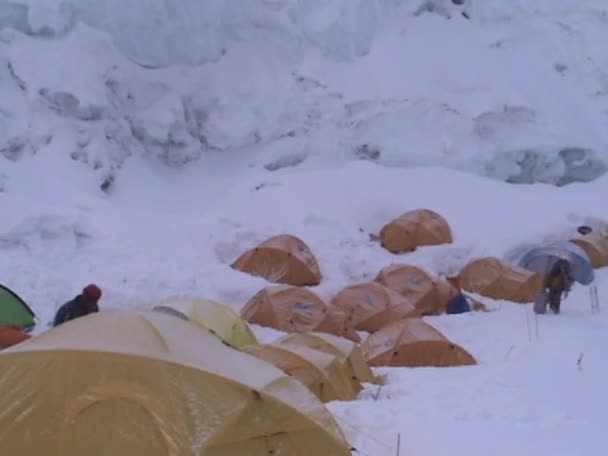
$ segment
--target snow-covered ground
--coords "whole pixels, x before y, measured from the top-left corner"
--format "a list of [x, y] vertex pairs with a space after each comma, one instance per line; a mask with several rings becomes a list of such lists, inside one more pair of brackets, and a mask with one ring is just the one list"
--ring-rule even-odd
[[[182, 26], [178, 34], [168, 21], [155, 39], [132, 9], [124, 7], [120, 21], [108, 20], [113, 1], [61, 2], [28, 0], [31, 10], [0, 0], [0, 37], [0, 282], [16, 290], [33, 306], [41, 321], [36, 331], [44, 331], [58, 306], [92, 280], [104, 288], [102, 307], [144, 307], [170, 295], [204, 295], [240, 307], [267, 282], [230, 269], [229, 265], [239, 254], [269, 236], [285, 232], [301, 236], [317, 255], [325, 280], [315, 290], [328, 299], [347, 284], [373, 278], [379, 269], [398, 260], [422, 265], [437, 273], [454, 272], [473, 256], [504, 255], [524, 244], [573, 236], [577, 225], [607, 223], [605, 197], [608, 193], [607, 121], [608, 65], [603, 43], [608, 42], [608, 5], [603, 1], [467, 1], [462, 8], [437, 0], [439, 13], [414, 14], [424, 2], [409, 0], [346, 1], [280, 0], [207, 1], [204, 17], [197, 22], [195, 1], [183, 1], [172, 20]], [[328, 404], [361, 456], [395, 456], [398, 433], [401, 437], [401, 454], [452, 455], [606, 455], [608, 369], [602, 365], [608, 348], [606, 310], [591, 314], [587, 288], [577, 285], [563, 306], [563, 314], [534, 317], [529, 306], [484, 300], [493, 312], [433, 317], [426, 319], [471, 352], [480, 362], [479, 366], [450, 369], [377, 369], [388, 374], [388, 385], [364, 390], [357, 401]], [[456, 242], [401, 256], [391, 255], [368, 237], [407, 209], [431, 208], [447, 217]], [[606, 295], [608, 271], [597, 272], [600, 303]], [[167, 2], [147, 0], [151, 21], [164, 10], [152, 8]], [[255, 327], [262, 340], [273, 340], [277, 332]]]
[[[425, 453], [434, 456], [454, 454], [532, 455], [545, 454], [568, 456], [583, 454], [598, 456], [605, 454], [608, 447], [605, 441], [608, 400], [604, 392], [607, 376], [604, 362], [608, 321], [605, 312], [592, 315], [586, 290], [581, 289], [565, 302], [564, 313], [559, 316], [547, 315], [536, 318], [530, 307], [504, 303], [494, 312], [468, 315], [432, 317], [426, 320], [477, 356], [480, 366], [443, 369], [428, 368], [416, 369], [385, 368], [378, 371], [388, 373], [388, 384], [380, 389], [368, 388], [356, 402], [331, 402], [330, 407], [349, 436], [353, 445], [367, 455], [396, 455], [397, 435], [401, 435], [401, 455]], [[608, 274], [603, 273], [598, 283], [600, 290], [606, 290]]]

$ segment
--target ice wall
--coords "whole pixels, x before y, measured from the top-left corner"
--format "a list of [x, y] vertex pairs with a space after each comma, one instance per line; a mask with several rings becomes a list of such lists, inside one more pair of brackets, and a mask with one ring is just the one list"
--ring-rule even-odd
[[12, 27], [32, 35], [53, 36], [64, 34], [80, 22], [110, 34], [115, 44], [127, 57], [144, 66], [159, 67], [178, 64], [195, 65], [216, 61], [249, 29], [265, 29], [288, 35], [295, 41], [302, 40], [319, 47], [335, 58], [348, 58], [368, 53], [375, 36], [384, 23], [385, 14], [394, 4], [394, 0], [203, 0], [31, 0], [13, 1], [1, 0], [0, 5], [0, 24]]
[[9, 163], [44, 153], [62, 154], [96, 172], [98, 184], [106, 187], [130, 156], [145, 156], [171, 166], [183, 166], [213, 153], [247, 152], [251, 164], [275, 171], [287, 166], [317, 166], [359, 159], [373, 160], [387, 166], [437, 165], [457, 168], [516, 183], [545, 182], [558, 185], [594, 179], [606, 171], [608, 67], [603, 44], [608, 41], [608, 9], [603, 0], [580, 2], [569, 0], [549, 1], [355, 0], [0, 0], [0, 161], [0, 186], [10, 188]]

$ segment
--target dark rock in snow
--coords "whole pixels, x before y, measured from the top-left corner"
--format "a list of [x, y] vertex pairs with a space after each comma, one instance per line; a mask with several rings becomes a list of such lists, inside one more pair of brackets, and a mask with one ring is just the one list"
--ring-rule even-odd
[[294, 153], [294, 154], [282, 156], [275, 160], [263, 166], [267, 171], [276, 171], [288, 167], [294, 167], [302, 163], [306, 160], [306, 156], [303, 154]]
[[381, 150], [377, 145], [364, 144], [363, 145], [357, 146], [355, 150], [355, 154], [359, 159], [364, 160], [368, 160], [375, 161], [379, 159], [381, 154]]

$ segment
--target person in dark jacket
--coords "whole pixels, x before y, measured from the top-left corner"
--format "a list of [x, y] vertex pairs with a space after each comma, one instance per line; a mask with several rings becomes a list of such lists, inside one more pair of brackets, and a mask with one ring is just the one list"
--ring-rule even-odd
[[58, 310], [55, 316], [53, 324], [54, 327], [71, 320], [99, 311], [98, 304], [99, 299], [101, 298], [102, 292], [100, 288], [94, 284], [90, 284], [83, 289], [81, 294], [77, 295], [74, 299], [63, 304]]
[[567, 297], [574, 282], [572, 275], [570, 264], [568, 261], [560, 259], [553, 266], [547, 275], [544, 282], [544, 286], [547, 292], [547, 297], [550, 308], [555, 314], [559, 314], [561, 304], [562, 296]]
[[455, 296], [448, 301], [446, 312], [448, 314], [459, 314], [472, 311], [472, 309], [465, 295], [460, 290]]

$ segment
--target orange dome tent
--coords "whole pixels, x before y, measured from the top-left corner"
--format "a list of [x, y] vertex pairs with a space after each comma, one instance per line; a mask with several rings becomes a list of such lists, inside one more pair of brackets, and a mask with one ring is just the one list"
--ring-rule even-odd
[[337, 309], [330, 308], [321, 298], [309, 289], [284, 285], [276, 285], [261, 289], [245, 306], [241, 312], [241, 316], [248, 322], [288, 332], [297, 332], [318, 331], [338, 335], [342, 335], [356, 342], [361, 340], [355, 331], [346, 327], [346, 316]]
[[445, 311], [449, 300], [456, 295], [457, 289], [445, 280], [433, 276], [422, 268], [416, 266], [404, 264], [393, 264], [380, 270], [375, 280], [381, 284], [399, 293], [411, 302], [416, 308], [420, 315], [428, 315], [437, 314]]
[[455, 280], [463, 290], [475, 293], [489, 298], [505, 300], [522, 303], [534, 302], [542, 290], [543, 280], [540, 273], [527, 270], [493, 257], [486, 257], [472, 260], [460, 271]]
[[341, 310], [346, 316], [346, 325], [358, 330], [370, 332], [376, 331], [391, 322], [399, 319], [418, 316], [419, 312], [413, 304], [407, 298], [377, 282], [355, 284], [348, 286], [338, 293], [331, 301], [332, 306]]
[[316, 259], [309, 247], [300, 239], [294, 236], [285, 234], [270, 238], [242, 255], [231, 265], [232, 268], [255, 276], [262, 277], [270, 282], [298, 286], [309, 286], [318, 285], [321, 280], [321, 273]]
[[477, 364], [476, 360], [467, 351], [450, 341], [434, 328], [419, 318], [411, 318], [397, 321], [370, 335], [361, 346], [370, 365], [375, 366], [431, 367], [441, 367], [471, 365]]
[[383, 227], [380, 234], [381, 245], [392, 253], [399, 253], [413, 251], [420, 246], [438, 245], [452, 243], [453, 239], [451, 229], [446, 220], [436, 212], [426, 209], [418, 209], [406, 213], [393, 220]]
[[594, 268], [600, 268], [608, 266], [608, 237], [603, 236], [600, 232], [592, 232], [583, 236], [569, 240], [583, 249], [589, 257]]

